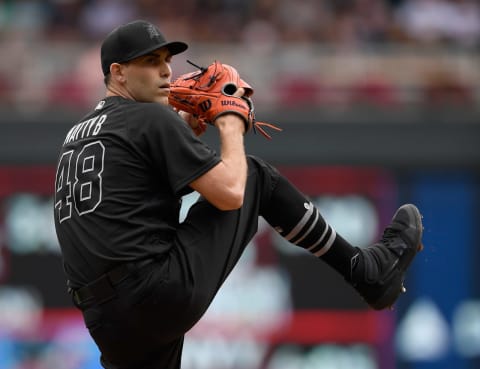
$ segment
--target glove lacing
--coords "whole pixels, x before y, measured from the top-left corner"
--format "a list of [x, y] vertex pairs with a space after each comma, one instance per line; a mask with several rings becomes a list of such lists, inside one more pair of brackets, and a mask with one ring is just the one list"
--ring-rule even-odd
[[[271, 123], [263, 122], [256, 121], [254, 113], [254, 106], [252, 101], [249, 97], [243, 96], [241, 98], [247, 102], [250, 108], [250, 112], [252, 123], [252, 127], [254, 134], [257, 134], [257, 129], [266, 139], [272, 139], [271, 135], [262, 127], [267, 127], [276, 131], [283, 131], [283, 129]], [[199, 73], [190, 76], [184, 79], [197, 79], [205, 73], [209, 68], [202, 67], [196, 64], [189, 60], [186, 62], [199, 69]], [[209, 77], [209, 82], [204, 86], [200, 87], [208, 88], [216, 81], [218, 74], [216, 71]]]

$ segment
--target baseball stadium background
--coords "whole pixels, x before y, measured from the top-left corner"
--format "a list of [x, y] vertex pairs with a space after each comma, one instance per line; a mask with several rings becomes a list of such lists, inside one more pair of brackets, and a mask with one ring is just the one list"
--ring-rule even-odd
[[[235, 66], [255, 90], [257, 118], [285, 128], [270, 141], [250, 132], [246, 140], [248, 152], [268, 159], [315, 201], [328, 221], [353, 244], [366, 245], [377, 240], [397, 206], [404, 202], [417, 203], [424, 216], [424, 251], [416, 259], [406, 281], [407, 292], [392, 311], [376, 312], [369, 310], [350, 287], [321, 262], [282, 241], [260, 220], [259, 232], [202, 321], [187, 335], [183, 369], [479, 369], [480, 365], [480, 240], [478, 233], [480, 211], [480, 5], [476, 0], [145, 0], [129, 1], [107, 0], [0, 1], [0, 369], [99, 369], [98, 353], [68, 297], [53, 222], [52, 200], [56, 155], [68, 128], [103, 95], [98, 46], [104, 34], [120, 23], [139, 18], [157, 23], [168, 38], [188, 41], [190, 49], [172, 61], [175, 76], [191, 70], [185, 59], [207, 65], [215, 59]], [[215, 129], [210, 128], [204, 138], [216, 148]], [[185, 210], [194, 197], [184, 200]]]

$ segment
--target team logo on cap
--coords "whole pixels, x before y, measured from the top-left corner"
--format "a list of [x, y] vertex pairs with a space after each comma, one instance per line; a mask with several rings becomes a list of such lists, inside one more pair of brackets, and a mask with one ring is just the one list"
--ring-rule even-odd
[[150, 38], [154, 38], [159, 37], [161, 36], [158, 30], [154, 25], [150, 24], [146, 26], [146, 29], [149, 34]]

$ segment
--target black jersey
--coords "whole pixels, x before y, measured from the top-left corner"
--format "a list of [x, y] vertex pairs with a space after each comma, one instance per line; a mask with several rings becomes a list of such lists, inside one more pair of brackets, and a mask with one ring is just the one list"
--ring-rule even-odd
[[63, 257], [65, 270], [72, 286], [77, 287], [87, 284], [119, 262], [134, 260], [148, 256], [161, 254], [169, 250], [179, 219], [181, 196], [192, 191], [187, 185], [221, 161], [216, 153], [194, 136], [191, 130], [172, 108], [156, 103], [141, 103], [119, 97], [110, 97], [100, 101], [95, 110], [84, 118], [69, 131], [60, 152], [55, 180], [55, 226]]

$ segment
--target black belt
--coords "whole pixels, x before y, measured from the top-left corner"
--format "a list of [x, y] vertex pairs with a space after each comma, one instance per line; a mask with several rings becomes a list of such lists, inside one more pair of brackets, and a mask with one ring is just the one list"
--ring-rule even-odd
[[114, 287], [138, 270], [147, 265], [155, 261], [157, 259], [151, 258], [135, 262], [124, 263], [104, 274], [94, 281], [85, 286], [78, 289], [72, 289], [71, 292], [75, 303], [79, 305], [93, 299], [98, 304], [104, 303], [110, 300], [116, 296], [116, 292]]

